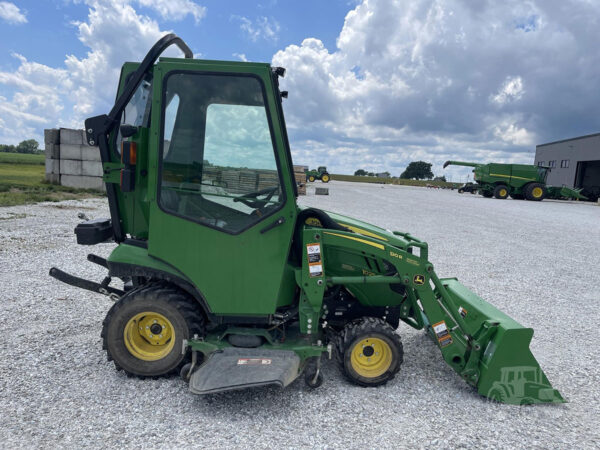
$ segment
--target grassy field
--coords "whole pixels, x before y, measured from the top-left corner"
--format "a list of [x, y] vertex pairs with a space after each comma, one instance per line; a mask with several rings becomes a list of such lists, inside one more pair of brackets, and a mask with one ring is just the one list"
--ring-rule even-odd
[[45, 180], [44, 155], [4, 153], [0, 153], [0, 207], [34, 203], [45, 201], [57, 201], [84, 198], [102, 195], [96, 191], [84, 190], [49, 184]]
[[24, 154], [12, 153], [0, 152], [0, 164], [20, 164], [41, 165], [45, 165], [45, 157], [43, 153], [35, 154]]
[[414, 180], [387, 178], [383, 178], [363, 176], [332, 174], [331, 176], [332, 180], [369, 183], [384, 184], [411, 185], [409, 186], [420, 186], [424, 187], [430, 185], [448, 188], [454, 187], [455, 188], [459, 187], [462, 184], [457, 183], [427, 180]]

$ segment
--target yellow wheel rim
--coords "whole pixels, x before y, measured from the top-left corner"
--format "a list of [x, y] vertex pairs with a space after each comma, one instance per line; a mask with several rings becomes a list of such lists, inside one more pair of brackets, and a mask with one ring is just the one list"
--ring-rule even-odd
[[538, 187], [536, 187], [532, 190], [532, 194], [534, 198], [538, 198], [542, 197], [543, 192], [542, 188]]
[[310, 182], [314, 182], [315, 178], [312, 176], [310, 176], [309, 179]]
[[500, 192], [499, 191], [501, 197], [504, 197], [508, 195], [506, 194], [508, 194], [506, 189], [501, 189]]
[[356, 343], [352, 349], [351, 354], [351, 365], [354, 371], [360, 376], [367, 378], [375, 378], [381, 376], [389, 369], [392, 363], [393, 354], [391, 348], [384, 340], [377, 338], [370, 337], [361, 340]]
[[328, 175], [323, 175], [322, 177], [322, 181], [324, 182], [328, 182], [330, 178], [329, 177]]
[[127, 349], [133, 356], [141, 360], [148, 361], [155, 361], [163, 358], [170, 353], [173, 348], [175, 341], [175, 331], [170, 321], [164, 315], [154, 312], [143, 312], [136, 315], [129, 320], [125, 326], [124, 331], [124, 342]]

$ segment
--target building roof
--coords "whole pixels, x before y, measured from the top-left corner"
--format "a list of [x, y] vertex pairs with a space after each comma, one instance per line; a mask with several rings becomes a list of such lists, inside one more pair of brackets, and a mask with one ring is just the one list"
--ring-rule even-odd
[[572, 138], [556, 141], [537, 145], [536, 144], [536, 148], [544, 146], [546, 146], [561, 143], [577, 140], [582, 139], [593, 137], [600, 136], [600, 133], [593, 133], [595, 134], [591, 134]]

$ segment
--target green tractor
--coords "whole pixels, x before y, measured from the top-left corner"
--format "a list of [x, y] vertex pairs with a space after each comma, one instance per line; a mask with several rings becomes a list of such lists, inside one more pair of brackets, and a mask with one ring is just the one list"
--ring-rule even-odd
[[[136, 377], [157, 377], [180, 373], [193, 393], [202, 394], [267, 385], [286, 386], [301, 375], [312, 389], [322, 384], [322, 359], [335, 359], [346, 378], [359, 386], [377, 386], [390, 382], [399, 371], [405, 354], [397, 329], [400, 322], [416, 329], [425, 329], [449, 366], [483, 397], [495, 393], [507, 367], [529, 367], [539, 371], [538, 383], [546, 389], [533, 402], [564, 402], [560, 394], [553, 388], [529, 349], [534, 330], [524, 327], [471, 292], [455, 278], [439, 278], [428, 258], [428, 245], [407, 233], [393, 232], [344, 216], [299, 206], [279, 87], [286, 70], [268, 64], [196, 60], [187, 45], [173, 34], [159, 40], [141, 63], [125, 63], [122, 68], [117, 99], [110, 113], [85, 120], [87, 142], [100, 148], [111, 218], [83, 221], [74, 229], [79, 244], [90, 245], [113, 241], [117, 244], [107, 260], [91, 253], [87, 259], [108, 269], [103, 282], [90, 281], [52, 268], [49, 275], [63, 282], [109, 296], [114, 302], [102, 325], [102, 345], [117, 369]], [[184, 52], [185, 58], [158, 58], [173, 43]], [[514, 404], [523, 400], [511, 391], [511, 396], [493, 398]]]
[[320, 166], [315, 170], [308, 170], [306, 173], [307, 181], [312, 182], [316, 180], [320, 180], [325, 183], [328, 183], [330, 180], [330, 176], [325, 166]]
[[581, 189], [573, 189], [565, 187], [546, 186], [546, 178], [551, 169], [547, 167], [521, 164], [505, 164], [493, 163], [485, 164], [457, 161], [446, 161], [443, 166], [443, 169], [450, 165], [473, 167], [475, 183], [467, 183], [459, 188], [458, 193], [468, 192], [473, 193], [478, 191], [483, 197], [490, 198], [505, 199], [509, 196], [514, 199], [540, 201], [545, 198], [588, 199], [581, 193]]

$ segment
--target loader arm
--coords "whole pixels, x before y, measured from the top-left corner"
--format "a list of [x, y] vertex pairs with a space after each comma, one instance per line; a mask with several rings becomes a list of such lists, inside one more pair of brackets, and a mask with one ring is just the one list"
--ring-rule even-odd
[[[407, 244], [402, 246], [392, 245], [391, 240], [387, 241], [349, 231], [324, 228], [306, 228], [303, 232], [303, 244], [304, 250], [302, 271], [297, 278], [303, 288], [300, 301], [300, 328], [303, 333], [310, 333], [312, 323], [317, 323], [322, 312], [322, 301], [325, 288], [340, 285], [350, 288], [357, 285], [392, 285], [400, 283], [405, 287], [405, 294], [400, 303], [400, 319], [415, 329], [426, 329], [440, 350], [445, 361], [464, 380], [475, 387], [479, 394], [501, 401], [519, 404], [524, 401], [535, 403], [564, 401], [559, 392], [553, 388], [529, 349], [529, 344], [533, 335], [533, 329], [524, 327], [476, 295], [454, 278], [440, 279], [429, 261], [427, 244], [406, 233], [393, 232]], [[388, 275], [362, 275], [328, 276], [328, 259], [335, 259], [335, 252], [355, 253], [392, 262], [396, 273]], [[502, 370], [508, 367], [524, 367], [538, 372], [544, 388], [527, 393], [526, 398], [506, 398], [497, 394], [497, 386], [502, 383]], [[314, 245], [319, 246], [318, 257], [314, 256]]]

